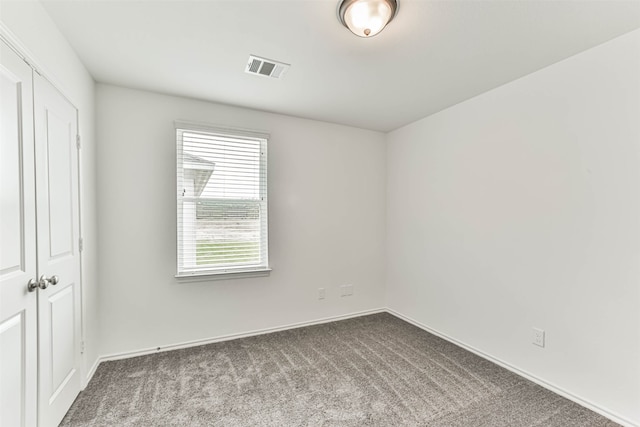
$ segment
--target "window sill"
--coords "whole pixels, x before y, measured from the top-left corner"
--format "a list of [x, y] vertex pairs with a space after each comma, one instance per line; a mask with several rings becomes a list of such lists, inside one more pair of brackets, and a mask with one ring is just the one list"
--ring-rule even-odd
[[270, 268], [263, 268], [265, 269], [245, 270], [240, 270], [202, 271], [191, 273], [179, 273], [174, 276], [180, 283], [197, 282], [220, 280], [236, 279], [269, 276], [272, 269]]

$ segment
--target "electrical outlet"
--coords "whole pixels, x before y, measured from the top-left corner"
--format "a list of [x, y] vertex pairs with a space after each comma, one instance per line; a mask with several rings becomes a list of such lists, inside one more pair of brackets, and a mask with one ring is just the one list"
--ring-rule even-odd
[[325, 288], [318, 288], [318, 299], [323, 300], [321, 299], [325, 299], [326, 295]]
[[340, 286], [341, 290], [341, 295], [342, 297], [349, 296], [353, 295], [353, 285], [351, 284], [345, 284], [347, 285], [342, 285]]
[[541, 329], [535, 328], [533, 328], [533, 344], [541, 347], [545, 347], [545, 331]]

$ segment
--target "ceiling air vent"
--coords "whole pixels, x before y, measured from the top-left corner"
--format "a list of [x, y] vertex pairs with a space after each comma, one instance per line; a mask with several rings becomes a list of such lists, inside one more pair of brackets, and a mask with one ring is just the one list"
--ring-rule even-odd
[[258, 57], [254, 55], [250, 55], [245, 71], [247, 73], [271, 78], [280, 79], [289, 68], [291, 64], [286, 64], [281, 62], [275, 61], [269, 59]]

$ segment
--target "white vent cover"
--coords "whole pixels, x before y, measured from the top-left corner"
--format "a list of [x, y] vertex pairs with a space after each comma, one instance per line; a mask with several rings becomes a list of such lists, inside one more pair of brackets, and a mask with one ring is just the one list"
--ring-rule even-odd
[[290, 67], [290, 64], [286, 64], [281, 62], [259, 57], [254, 55], [250, 55], [245, 71], [247, 73], [271, 78], [280, 79]]

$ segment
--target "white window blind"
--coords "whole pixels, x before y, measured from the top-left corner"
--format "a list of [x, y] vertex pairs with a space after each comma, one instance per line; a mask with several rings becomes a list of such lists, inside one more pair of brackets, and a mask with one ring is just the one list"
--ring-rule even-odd
[[177, 123], [177, 277], [208, 274], [238, 273], [268, 270], [267, 164], [267, 135], [243, 131], [220, 130], [216, 128], [181, 124]]

